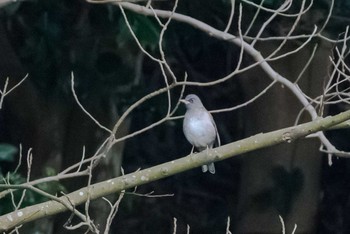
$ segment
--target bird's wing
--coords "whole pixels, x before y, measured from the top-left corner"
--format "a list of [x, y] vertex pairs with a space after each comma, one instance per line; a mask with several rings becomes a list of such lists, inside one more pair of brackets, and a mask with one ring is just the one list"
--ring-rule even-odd
[[218, 147], [222, 146], [221, 145], [221, 142], [217, 127], [213, 118], [213, 117], [210, 112], [208, 112], [212, 123], [215, 129], [216, 133], [217, 148]]
[[[218, 145], [216, 146], [219, 147], [221, 146], [221, 142], [219, 133], [218, 132], [216, 128], [217, 142]], [[216, 127], [216, 126], [215, 125], [215, 127]]]

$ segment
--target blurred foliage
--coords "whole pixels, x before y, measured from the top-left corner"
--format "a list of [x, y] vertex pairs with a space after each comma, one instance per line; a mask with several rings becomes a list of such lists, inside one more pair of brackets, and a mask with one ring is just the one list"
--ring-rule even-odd
[[0, 175], [2, 175], [4, 170], [6, 169], [5, 165], [7, 166], [8, 164], [13, 163], [14, 163], [15, 159], [15, 156], [18, 152], [18, 148], [13, 145], [4, 143], [0, 143]]
[[[118, 8], [110, 5], [91, 5], [83, 1], [32, 0], [6, 7], [2, 12], [5, 16], [8, 31], [11, 36], [12, 42], [23, 64], [30, 75], [32, 80], [38, 87], [39, 92], [47, 98], [54, 97], [58, 100], [63, 101], [62, 97], [70, 96], [70, 72], [75, 72], [76, 88], [83, 100], [89, 99], [88, 106], [95, 97], [106, 95], [112, 95], [116, 97], [118, 108], [137, 99], [137, 95], [131, 99], [129, 93], [142, 91], [140, 84], [134, 81], [135, 71], [135, 61], [139, 51], [126, 26]], [[128, 18], [135, 33], [140, 39], [140, 43], [147, 49], [155, 50], [159, 35], [159, 28], [154, 19], [127, 12]]]
[[18, 150], [15, 146], [9, 144], [1, 143], [0, 144], [0, 162], [13, 162], [14, 160], [14, 155], [17, 154]]
[[[18, 205], [22, 198], [23, 198], [22, 202], [19, 208], [21, 208], [43, 202], [48, 201], [49, 199], [31, 190], [27, 189], [23, 190], [24, 189], [19, 189], [7, 195], [1, 199], [0, 208], [0, 215], [8, 213], [14, 210], [14, 205]], [[66, 193], [67, 191], [61, 183], [57, 181], [53, 181], [51, 182], [47, 182], [39, 184], [36, 187], [52, 195], [59, 195], [63, 192]], [[18, 173], [9, 173], [6, 175], [0, 174], [0, 184], [8, 184], [15, 185], [23, 183], [27, 181], [25, 177]], [[51, 168], [45, 168], [43, 175], [43, 177], [52, 176], [56, 174], [55, 170]], [[4, 189], [0, 189], [0, 192], [6, 190]], [[25, 196], [22, 195], [25, 194]]]
[[[154, 18], [148, 18], [142, 15], [131, 12], [127, 12], [127, 17], [133, 30], [133, 31], [143, 47], [143, 48], [147, 49], [151, 49], [151, 51], [155, 51], [155, 50], [158, 45], [159, 36], [160, 32], [160, 27], [157, 27], [157, 23], [156, 23]], [[118, 42], [122, 47], [122, 45], [134, 40], [124, 20], [120, 20], [120, 32], [118, 35]]]

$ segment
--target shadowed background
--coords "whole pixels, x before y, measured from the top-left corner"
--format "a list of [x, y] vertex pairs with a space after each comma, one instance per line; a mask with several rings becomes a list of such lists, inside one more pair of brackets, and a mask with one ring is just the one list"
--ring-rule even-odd
[[[81, 102], [88, 111], [105, 126], [111, 128], [128, 106], [146, 94], [164, 86], [164, 80], [158, 65], [142, 54], [130, 34], [118, 8], [112, 5], [92, 5], [82, 1], [33, 0], [10, 4], [0, 9], [0, 85], [9, 77], [12, 85], [29, 73], [29, 79], [7, 98], [0, 113], [0, 150], [4, 152], [0, 166], [2, 176], [16, 167], [18, 155], [15, 150], [21, 142], [25, 151], [33, 147], [32, 179], [54, 174], [81, 159], [82, 149], [86, 146], [86, 155], [91, 155], [107, 135], [84, 114], [75, 102], [70, 90], [70, 72], [74, 72], [77, 93]], [[150, 198], [126, 194], [112, 226], [113, 233], [170, 233], [173, 227], [173, 217], [177, 217], [178, 233], [185, 233], [187, 223], [193, 233], [223, 233], [226, 228], [227, 217], [231, 216], [231, 229], [238, 233], [280, 233], [279, 213], [286, 220], [288, 233], [298, 223], [298, 233], [346, 233], [349, 229], [349, 160], [335, 158], [333, 167], [327, 166], [327, 158], [318, 152], [319, 141], [309, 139], [262, 150], [217, 163], [215, 175], [202, 174], [200, 168], [140, 187], [138, 193], [174, 194], [174, 197]], [[164, 48], [168, 62], [180, 80], [186, 71], [190, 81], [207, 82], [225, 76], [235, 69], [240, 49], [227, 42], [220, 41], [184, 24], [172, 22], [165, 35]], [[115, 146], [107, 159], [96, 168], [93, 180], [99, 181], [120, 175], [120, 164], [127, 173], [188, 155], [191, 149], [182, 132], [182, 120], [168, 122]], [[213, 115], [223, 144], [255, 134], [293, 125], [301, 106], [287, 89], [276, 84], [270, 91], [253, 104], [235, 111]], [[187, 87], [185, 93], [197, 93], [208, 110], [234, 106], [252, 98], [267, 86], [271, 80], [258, 68], [244, 73], [221, 84], [208, 87]], [[334, 46], [315, 38], [309, 46], [297, 53], [271, 64], [275, 70], [289, 79], [295, 80], [307, 61], [316, 43], [319, 47], [314, 59], [298, 84], [311, 98], [320, 95], [329, 67], [329, 58]], [[180, 1], [177, 12], [189, 15], [219, 29], [224, 29], [229, 17], [230, 1], [207, 1]], [[167, 95], [162, 95], [147, 102], [135, 110], [117, 134], [122, 136], [140, 129], [160, 119], [167, 111]], [[155, 56], [160, 56], [157, 48], [160, 29], [154, 19], [126, 11], [128, 18], [142, 45]], [[326, 31], [334, 39], [349, 23], [350, 4], [345, 1], [336, 1], [334, 12]], [[298, 33], [310, 33], [315, 25], [322, 25], [330, 8], [327, 1], [318, 1], [301, 22]], [[24, 227], [23, 232], [66, 233], [62, 226], [70, 216], [68, 212]], [[55, 194], [61, 190], [71, 191], [86, 185], [87, 177], [47, 184], [42, 188]], [[264, 36], [281, 36], [293, 24], [288, 19], [278, 19], [265, 31]], [[109, 208], [103, 200], [92, 203], [91, 215], [102, 228]], [[335, 145], [342, 150], [349, 150], [348, 130], [328, 132]], [[265, 56], [278, 46], [278, 42], [258, 43], [257, 48]], [[254, 12], [252, 7], [244, 6], [242, 29], [247, 28]], [[45, 199], [29, 192], [23, 205], [37, 203]], [[23, 182], [27, 167], [21, 166], [22, 175], [12, 175], [13, 183]], [[154, 8], [171, 9], [173, 2], [154, 2]], [[262, 13], [251, 33], [258, 31], [268, 15]], [[300, 45], [300, 41], [288, 42], [282, 52], [290, 51]], [[9, 202], [1, 202], [0, 211], [3, 215], [12, 208]], [[347, 106], [333, 106], [326, 111], [332, 114], [342, 111]], [[278, 7], [281, 1], [264, 1], [267, 7]], [[172, 92], [175, 102], [181, 90], [175, 88]], [[236, 13], [231, 32], [236, 35]], [[251, 64], [251, 58], [245, 56], [243, 64]], [[186, 109], [182, 106], [177, 113], [183, 115]], [[12, 146], [12, 153], [8, 153], [8, 145]], [[306, 114], [301, 121], [310, 120]]]

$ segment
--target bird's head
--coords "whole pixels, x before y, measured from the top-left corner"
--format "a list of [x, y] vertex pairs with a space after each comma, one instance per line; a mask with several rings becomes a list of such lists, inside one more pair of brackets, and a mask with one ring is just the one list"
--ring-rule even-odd
[[190, 94], [186, 96], [185, 99], [182, 99], [179, 101], [185, 104], [187, 109], [189, 109], [203, 107], [203, 105], [200, 99], [197, 95], [193, 94]]

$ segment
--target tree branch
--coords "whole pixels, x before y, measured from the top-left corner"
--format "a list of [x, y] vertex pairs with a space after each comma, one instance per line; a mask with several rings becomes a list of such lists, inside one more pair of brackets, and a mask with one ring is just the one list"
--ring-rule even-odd
[[207, 155], [206, 151], [188, 156], [169, 162], [112, 179], [94, 184], [58, 198], [62, 202], [50, 201], [34, 205], [0, 216], [0, 231], [6, 231], [28, 222], [62, 212], [66, 211], [70, 209], [62, 204], [71, 204], [71, 210], [76, 206], [85, 202], [89, 199], [92, 200], [111, 194], [120, 192], [127, 189], [154, 181], [195, 168], [213, 161], [220, 161], [244, 153], [286, 142], [288, 143], [311, 134], [328, 129], [333, 126], [350, 119], [350, 110], [334, 116], [329, 116], [325, 118], [320, 118], [313, 121], [295, 126], [274, 131], [267, 133], [261, 133], [242, 140], [221, 146], [212, 150]]

